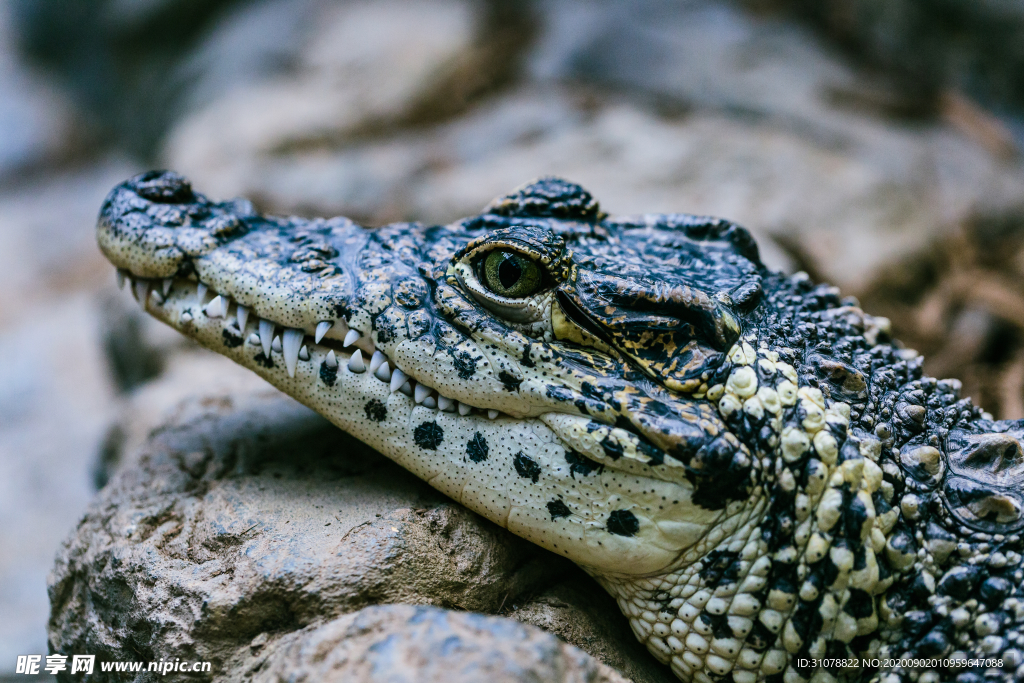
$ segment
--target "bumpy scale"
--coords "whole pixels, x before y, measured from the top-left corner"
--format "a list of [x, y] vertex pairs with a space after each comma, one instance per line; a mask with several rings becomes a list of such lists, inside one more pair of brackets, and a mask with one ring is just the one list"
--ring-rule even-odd
[[[211, 203], [177, 174], [152, 172], [115, 187], [101, 210], [98, 242], [148, 313], [260, 375], [463, 504], [513, 532], [578, 563], [614, 595], [638, 638], [684, 681], [971, 681], [1024, 678], [1024, 566], [1022, 562], [1024, 422], [996, 422], [959, 395], [959, 382], [923, 377], [920, 358], [889, 340], [888, 321], [867, 315], [835, 289], [766, 270], [747, 231], [727, 221], [683, 214], [607, 218], [586, 190], [560, 179], [544, 178], [490, 204], [481, 214], [443, 227], [403, 223], [367, 230], [344, 218], [309, 220], [258, 215], [246, 201]], [[878, 666], [842, 663], [856, 658], [876, 659]]]

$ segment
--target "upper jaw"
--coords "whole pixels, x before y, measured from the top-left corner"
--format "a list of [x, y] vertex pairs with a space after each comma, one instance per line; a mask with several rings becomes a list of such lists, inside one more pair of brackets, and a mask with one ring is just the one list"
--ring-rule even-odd
[[318, 255], [318, 250], [347, 248], [346, 240], [358, 235], [351, 222], [344, 219], [314, 223], [305, 231], [290, 229], [286, 220], [267, 219], [256, 214], [250, 203], [242, 200], [214, 203], [193, 191], [186, 180], [174, 173], [148, 172], [122, 183], [107, 196], [98, 220], [97, 239], [102, 252], [117, 267], [134, 278], [160, 281], [170, 278], [190, 279], [246, 307], [257, 316], [315, 336], [318, 324], [329, 321], [335, 329], [331, 336], [343, 341], [346, 331], [340, 323], [351, 295], [351, 284]]

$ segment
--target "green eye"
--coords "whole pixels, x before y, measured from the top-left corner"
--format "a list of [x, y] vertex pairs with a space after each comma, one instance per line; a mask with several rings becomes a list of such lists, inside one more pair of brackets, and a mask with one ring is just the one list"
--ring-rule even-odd
[[542, 273], [538, 264], [526, 257], [514, 252], [503, 250], [494, 250], [488, 254], [484, 261], [483, 274], [484, 283], [491, 291], [500, 296], [511, 298], [521, 298], [529, 296], [534, 293], [540, 288], [542, 281]]

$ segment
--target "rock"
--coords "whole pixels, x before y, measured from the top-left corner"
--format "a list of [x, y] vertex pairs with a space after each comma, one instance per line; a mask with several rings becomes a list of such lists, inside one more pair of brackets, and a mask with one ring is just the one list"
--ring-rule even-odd
[[19, 654], [46, 654], [46, 573], [52, 565], [55, 548], [80, 517], [94, 491], [90, 483], [93, 459], [116, 405], [116, 394], [107, 376], [100, 344], [98, 306], [88, 293], [73, 292], [37, 308], [34, 315], [15, 315], [5, 320], [0, 335], [0, 352], [5, 360], [0, 365], [0, 521], [0, 656], [0, 661], [13, 662]]
[[[224, 92], [215, 104], [178, 124], [162, 151], [163, 164], [190, 176], [196, 186], [217, 197], [248, 196], [270, 211], [328, 215], [341, 214], [370, 223], [413, 219], [443, 223], [475, 213], [491, 199], [539, 175], [560, 174], [586, 186], [611, 213], [687, 212], [728, 217], [752, 229], [770, 266], [789, 270], [802, 269], [857, 294], [886, 266], [919, 250], [980, 209], [992, 214], [1015, 204], [1024, 191], [1024, 165], [1003, 158], [937, 118], [920, 119], [914, 126], [850, 105], [844, 94], [861, 88], [862, 75], [798, 24], [775, 17], [754, 16], [733, 5], [707, 0], [679, 3], [651, 0], [642, 10], [629, 3], [558, 0], [537, 7], [543, 28], [519, 83], [455, 119], [420, 128], [400, 127], [401, 113], [419, 96], [413, 83], [389, 76], [373, 99], [358, 94], [399, 57], [389, 49], [357, 50], [359, 42], [335, 40], [331, 59], [308, 57], [297, 74], [250, 88]], [[356, 69], [350, 79], [323, 77], [364, 54], [374, 54], [379, 66]], [[416, 2], [390, 20], [386, 34], [396, 40], [419, 12]], [[416, 28], [422, 42], [464, 23], [451, 20]], [[424, 65], [417, 77], [425, 89], [436, 83]], [[357, 3], [338, 11], [350, 18], [367, 10]], [[455, 32], [467, 46], [472, 35]], [[325, 21], [323, 37], [336, 31]], [[444, 64], [438, 51], [434, 70]]]
[[[357, 679], [374, 662], [390, 665], [368, 649], [378, 639], [413, 657], [445, 638], [424, 635], [410, 608], [382, 608], [373, 606], [406, 603], [493, 614], [504, 611], [544, 625], [569, 643], [600, 655], [641, 681], [669, 681], [671, 676], [633, 640], [614, 602], [575, 566], [518, 538], [460, 506], [277, 391], [254, 388], [187, 401], [156, 429], [138, 451], [127, 455], [60, 552], [48, 584], [51, 599], [50, 644], [54, 651], [96, 653], [99, 659], [187, 659], [211, 661], [217, 678], [255, 677], [255, 649], [267, 658], [257, 677], [298, 666], [317, 681], [326, 665], [311, 655], [326, 643], [345, 641], [337, 662]], [[535, 628], [472, 615], [450, 615], [438, 610], [418, 613], [460, 639], [457, 650], [474, 662], [496, 653], [525, 659], [501, 659], [511, 681], [535, 671], [558, 680], [617, 680], [612, 670]], [[505, 636], [519, 640], [497, 644]]]
[[174, 129], [167, 142], [168, 155], [179, 168], [202, 168], [207, 192], [220, 193], [238, 181], [234, 179], [242, 169], [252, 170], [253, 156], [279, 154], [295, 148], [310, 148], [364, 134], [376, 134], [402, 123], [450, 77], [453, 68], [471, 50], [476, 36], [476, 19], [470, 5], [460, 0], [391, 0], [387, 2], [359, 2], [339, 4], [323, 14], [296, 57], [296, 68], [286, 76], [224, 90], [210, 105], [185, 118]]
[[65, 159], [77, 151], [74, 144], [81, 127], [77, 112], [69, 98], [21, 58], [16, 49], [17, 38], [11, 15], [13, 8], [11, 4], [5, 3], [0, 6], [0, 181], [10, 181], [19, 172], [31, 170]]
[[609, 667], [543, 630], [498, 617], [412, 605], [386, 605], [368, 607], [324, 624], [283, 636], [273, 646], [252, 648], [257, 651], [244, 659], [244, 674], [238, 680], [347, 682], [356, 681], [410, 680], [452, 683], [543, 681], [574, 683], [625, 683], [625, 679]]

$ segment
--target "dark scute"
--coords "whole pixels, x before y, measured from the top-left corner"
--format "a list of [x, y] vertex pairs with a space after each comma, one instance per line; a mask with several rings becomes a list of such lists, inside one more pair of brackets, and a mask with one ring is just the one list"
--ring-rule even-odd
[[597, 221], [602, 217], [598, 203], [585, 189], [578, 185], [557, 177], [544, 177], [511, 194], [496, 200], [489, 205], [487, 212], [497, 215], [515, 217], [549, 217], [585, 221]]
[[442, 428], [434, 421], [429, 421], [421, 423], [414, 431], [414, 440], [417, 445], [426, 450], [436, 450], [439, 445], [443, 442], [444, 434]]
[[639, 522], [634, 514], [627, 510], [616, 510], [610, 513], [606, 527], [609, 532], [613, 534], [630, 537], [635, 535], [639, 529]]
[[368, 419], [375, 422], [382, 422], [386, 419], [387, 413], [386, 405], [377, 399], [371, 399], [364, 405], [364, 410]]
[[874, 602], [872, 596], [865, 591], [858, 589], [850, 588], [850, 597], [844, 608], [844, 610], [856, 619], [866, 618], [871, 616], [874, 611]]
[[541, 471], [540, 465], [521, 451], [515, 455], [513, 463], [516, 471], [520, 477], [530, 479], [537, 484]]
[[991, 606], [1001, 603], [1010, 593], [1013, 589], [1011, 582], [1004, 578], [993, 576], [985, 580], [982, 584], [979, 592], [981, 599]]
[[706, 557], [701, 560], [701, 567], [698, 574], [707, 587], [716, 587], [721, 583], [730, 584], [737, 580], [739, 567], [737, 563], [738, 553], [730, 551], [715, 549], [708, 553]]
[[925, 637], [921, 639], [916, 648], [916, 654], [922, 657], [936, 657], [945, 654], [950, 645], [948, 637], [942, 632], [936, 629], [929, 632]]
[[760, 620], [755, 620], [753, 625], [746, 639], [746, 645], [750, 647], [757, 652], [762, 652], [768, 649], [771, 644], [775, 642], [778, 636], [770, 631]]
[[936, 593], [940, 595], [948, 595], [959, 600], [968, 600], [972, 592], [981, 579], [982, 569], [976, 566], [961, 566], [950, 570], [941, 580], [936, 588]]
[[561, 518], [568, 517], [571, 513], [571, 512], [567, 505], [561, 500], [555, 499], [556, 500], [549, 501], [546, 506], [551, 516], [552, 521]]
[[486, 440], [480, 432], [476, 432], [467, 444], [467, 455], [471, 461], [477, 463], [485, 461], [488, 457], [489, 446]]
[[906, 613], [903, 623], [904, 634], [911, 638], [917, 638], [928, 630], [934, 622], [934, 617], [930, 611], [918, 610], [914, 610]]
[[129, 185], [137, 194], [143, 198], [156, 203], [167, 203], [178, 204], [192, 202], [195, 198], [189, 181], [179, 174], [169, 171], [150, 171], [134, 177], [129, 181]]

